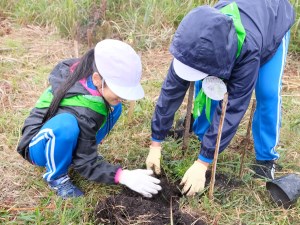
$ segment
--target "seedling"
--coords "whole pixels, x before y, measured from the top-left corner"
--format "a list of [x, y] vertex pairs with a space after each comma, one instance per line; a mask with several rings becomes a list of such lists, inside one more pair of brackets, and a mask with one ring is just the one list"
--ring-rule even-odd
[[214, 188], [215, 180], [216, 167], [219, 151], [220, 142], [222, 133], [223, 125], [226, 111], [228, 100], [228, 93], [225, 93], [224, 98], [222, 104], [222, 109], [219, 126], [215, 150], [213, 163], [212, 166], [211, 178], [210, 185], [209, 194], [209, 198], [212, 199], [213, 197]]

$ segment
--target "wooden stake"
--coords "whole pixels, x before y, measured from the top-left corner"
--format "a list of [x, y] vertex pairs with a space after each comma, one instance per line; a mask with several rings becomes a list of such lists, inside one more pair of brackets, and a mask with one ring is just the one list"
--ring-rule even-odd
[[173, 212], [172, 201], [172, 197], [171, 195], [170, 202], [170, 225], [174, 225], [173, 216]]
[[92, 48], [93, 42], [93, 33], [94, 27], [90, 28], [87, 29], [87, 34], [86, 32], [88, 47], [89, 49]]
[[100, 6], [100, 16], [102, 20], [104, 20], [106, 15], [107, 4], [107, 0], [102, 0]]
[[215, 180], [216, 166], [219, 152], [220, 142], [222, 134], [223, 125], [226, 112], [227, 105], [228, 101], [228, 93], [225, 93], [224, 98], [222, 104], [222, 109], [219, 126], [218, 128], [218, 132], [216, 144], [214, 155], [214, 157], [212, 165], [211, 176], [209, 192], [209, 198], [212, 199], [213, 199], [213, 195], [214, 189]]
[[[189, 130], [190, 130], [191, 116], [192, 105], [194, 93], [194, 86], [195, 82], [190, 82], [189, 92], [188, 99], [187, 108], [186, 119], [184, 133], [183, 140], [183, 144], [182, 149], [185, 150], [188, 148]], [[183, 153], [184, 155], [184, 152]]]
[[80, 40], [79, 33], [80, 28], [79, 27], [78, 22], [76, 22], [76, 32], [74, 38], [73, 45], [74, 43], [74, 52], [75, 58], [79, 58], [79, 44]]
[[246, 150], [247, 150], [250, 143], [250, 137], [252, 124], [254, 112], [256, 107], [256, 101], [257, 100], [253, 99], [252, 107], [251, 109], [250, 116], [248, 124], [246, 136], [244, 140], [241, 142], [244, 142], [244, 145], [240, 145], [243, 146], [243, 151], [241, 157], [240, 166], [239, 177], [241, 180], [243, 173], [244, 158], [245, 156]]
[[79, 57], [79, 53], [78, 42], [77, 40], [74, 40], [74, 50], [75, 58], [78, 58]]
[[132, 120], [134, 109], [135, 105], [135, 101], [130, 101], [130, 104], [128, 114], [128, 122], [129, 124]]

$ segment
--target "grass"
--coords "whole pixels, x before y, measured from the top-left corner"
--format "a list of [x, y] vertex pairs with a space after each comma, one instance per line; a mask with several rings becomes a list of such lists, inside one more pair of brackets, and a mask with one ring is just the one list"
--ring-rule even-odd
[[[146, 49], [158, 47], [162, 47], [168, 45], [176, 28], [184, 16], [194, 7], [205, 4], [213, 5], [217, 0], [186, 0], [182, 1], [176, 0], [166, 0], [162, 1], [152, 0], [146, 0], [142, 1], [136, 0], [80, 0], [76, 1], [70, 0], [58, 1], [36, 0], [4, 0], [0, 2], [0, 6], [3, 12], [15, 19], [18, 23], [25, 24], [33, 24], [41, 26], [54, 26], [63, 37], [74, 38], [79, 36], [86, 41], [86, 29], [91, 27], [91, 24], [96, 24], [94, 31], [97, 41], [109, 37], [118, 37], [128, 42], [141, 49]], [[299, 15], [300, 9], [299, 0], [291, 0], [296, 12], [296, 22], [292, 29], [290, 51], [300, 52], [300, 35], [299, 31], [300, 19]], [[96, 12], [100, 12], [100, 19], [96, 21], [94, 20]], [[101, 2], [106, 2], [106, 11], [103, 10]]]
[[[0, 63], [0, 170], [2, 176], [0, 180], [0, 224], [94, 224], [94, 208], [97, 202], [110, 195], [120, 192], [120, 186], [108, 186], [86, 181], [73, 171], [69, 171], [75, 183], [86, 193], [84, 198], [74, 199], [63, 201], [50, 191], [41, 177], [45, 169], [35, 167], [26, 162], [16, 153], [15, 148], [20, 136], [20, 130], [26, 117], [40, 94], [47, 86], [46, 78], [55, 64], [62, 59], [74, 56], [73, 41], [61, 38], [50, 26], [50, 22], [45, 23], [45, 27], [33, 26], [28, 23], [33, 21], [19, 20], [20, 16], [16, 15], [12, 21], [12, 34], [0, 37], [0, 49], [9, 49], [1, 52]], [[159, 9], [164, 7], [168, 20], [173, 21], [178, 17], [173, 17], [183, 6], [192, 7], [196, 1], [145, 1], [145, 5], [138, 1], [120, 1], [108, 1], [112, 10], [107, 16], [114, 18], [118, 16], [112, 13], [118, 10], [122, 12], [115, 21], [121, 34], [127, 37], [126, 33], [132, 31], [132, 40], [136, 46], [147, 46], [147, 50], [141, 50], [143, 65], [143, 75], [142, 84], [146, 93], [146, 97], [136, 103], [134, 114], [130, 122], [126, 116], [129, 108], [129, 103], [125, 103], [124, 112], [111, 134], [100, 147], [99, 151], [112, 163], [120, 162], [124, 167], [131, 169], [144, 167], [150, 141], [150, 122], [159, 91], [169, 65], [171, 57], [165, 49], [165, 44], [154, 37], [159, 31], [152, 15], [161, 16]], [[246, 169], [240, 185], [228, 191], [218, 187], [215, 191], [215, 201], [210, 201], [206, 192], [193, 198], [184, 198], [180, 199], [182, 208], [195, 211], [209, 224], [299, 224], [300, 202], [293, 208], [288, 210], [274, 206], [265, 188], [265, 182], [253, 180], [250, 168], [254, 158], [254, 152], [247, 152], [245, 163]], [[292, 81], [299, 84], [299, 55], [289, 55], [283, 89], [283, 116], [280, 143], [278, 149], [281, 156], [279, 163], [285, 166], [283, 170], [278, 172], [277, 176], [295, 172], [300, 174], [300, 153], [298, 145], [300, 140], [300, 114], [299, 107], [300, 103], [299, 86], [289, 85]], [[194, 161], [199, 151], [199, 144], [196, 138], [191, 138], [188, 151], [182, 157], [181, 143], [169, 138], [164, 144], [163, 160], [162, 167], [174, 182], [179, 180], [187, 169]], [[219, 156], [217, 171], [225, 174], [232, 180], [237, 179], [241, 149], [240, 142], [245, 135], [249, 112], [247, 112], [235, 137], [226, 151]], [[34, 9], [28, 11], [28, 19], [34, 11], [46, 6], [31, 6], [28, 1], [10, 1], [11, 9], [6, 5], [6, 10], [16, 10], [13, 4], [27, 4]], [[128, 16], [134, 7], [138, 8], [135, 19], [129, 20]], [[177, 119], [185, 113], [185, 103], [176, 114]], [[166, 23], [162, 18], [159, 25], [168, 27], [172, 22]], [[152, 31], [152, 35], [136, 38], [137, 33], [148, 35]], [[80, 53], [87, 49], [85, 45], [80, 45]], [[172, 4], [180, 7], [174, 11], [170, 9]], [[46, 15], [53, 6], [44, 8]], [[20, 26], [16, 22], [23, 22], [28, 26]], [[127, 31], [121, 25], [127, 22]], [[145, 27], [141, 26], [140, 21], [145, 22]], [[129, 25], [136, 23], [135, 29]], [[121, 6], [128, 10], [123, 12]], [[86, 1], [85, 5], [93, 2]], [[51, 3], [57, 4], [58, 0]]]

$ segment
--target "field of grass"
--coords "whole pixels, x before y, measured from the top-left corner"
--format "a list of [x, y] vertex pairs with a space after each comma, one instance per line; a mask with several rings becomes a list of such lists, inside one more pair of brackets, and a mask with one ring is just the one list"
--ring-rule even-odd
[[[66, 5], [60, 12], [52, 9], [62, 1], [52, 1], [50, 6], [46, 0], [0, 1], [0, 17], [5, 12], [6, 19], [0, 18], [1, 28], [7, 28], [5, 33], [0, 36], [0, 178], [0, 224], [94, 224], [94, 206], [105, 197], [120, 192], [120, 186], [107, 186], [86, 181], [73, 171], [70, 172], [75, 183], [86, 193], [85, 197], [63, 201], [50, 191], [41, 177], [45, 170], [32, 166], [21, 158], [15, 150], [24, 120], [40, 94], [47, 86], [47, 77], [54, 65], [62, 59], [76, 56], [73, 39], [66, 39], [75, 35], [72, 26], [77, 9], [71, 0], [63, 1]], [[174, 0], [158, 1], [132, 1], [109, 1], [105, 21], [109, 21], [110, 29], [139, 50], [142, 57], [143, 67], [142, 84], [145, 90], [146, 97], [136, 103], [132, 120], [127, 118], [129, 103], [125, 103], [124, 112], [114, 129], [98, 150], [112, 163], [120, 162], [124, 167], [131, 169], [144, 167], [150, 141], [150, 122], [156, 101], [171, 58], [168, 47], [174, 28], [188, 9], [198, 4], [213, 2], [211, 1], [178, 1]], [[300, 223], [300, 200], [294, 208], [288, 210], [274, 205], [265, 187], [265, 182], [253, 179], [250, 168], [254, 158], [254, 151], [248, 151], [245, 161], [245, 172], [240, 185], [226, 192], [221, 188], [216, 188], [214, 201], [209, 201], [207, 191], [202, 196], [198, 195], [193, 198], [181, 198], [181, 207], [195, 212], [209, 224], [291, 224], [296, 225]], [[283, 82], [283, 108], [281, 138], [278, 148], [281, 157], [278, 163], [283, 166], [283, 170], [276, 173], [277, 177], [290, 173], [300, 174], [300, 148], [300, 57], [298, 53], [289, 54]], [[163, 168], [173, 181], [180, 179], [185, 171], [195, 159], [198, 153], [199, 143], [193, 136], [190, 140], [190, 147], [183, 158], [180, 143], [170, 139], [164, 143]], [[241, 152], [243, 147], [240, 143], [245, 136], [250, 112], [247, 112], [234, 139], [226, 151], [219, 156], [217, 172], [225, 174], [232, 180], [238, 179]], [[299, 33], [296, 29], [292, 42], [294, 53], [299, 49]], [[87, 51], [87, 44], [84, 39], [79, 45], [79, 54]], [[67, 15], [64, 23], [54, 24], [60, 15]], [[186, 105], [183, 104], [175, 118], [178, 118], [184, 114]], [[97, 1], [86, 1], [75, 1], [90, 6]], [[88, 19], [87, 14], [82, 7], [81, 15]], [[59, 25], [66, 28], [65, 34]], [[102, 23], [98, 29], [104, 29]], [[66, 14], [65, 8], [71, 11]], [[299, 1], [293, 1], [297, 5]]]
[[[162, 47], [169, 43], [174, 32], [180, 21], [188, 11], [197, 6], [205, 4], [212, 5], [218, 0], [166, 0], [162, 1], [154, 0], [75, 0], [52, 1], [46, 0], [2, 0], [0, 3], [0, 8], [16, 21], [22, 24], [31, 24], [43, 26], [54, 26], [58, 31], [61, 36], [66, 37], [73, 38], [85, 36], [85, 28], [95, 25], [94, 32], [96, 39], [107, 37], [118, 37], [130, 43], [134, 44], [136, 48], [147, 49], [157, 47]], [[290, 50], [300, 52], [300, 5], [299, 0], [291, 0], [296, 12], [296, 22], [292, 30], [291, 35], [292, 41], [290, 45]]]

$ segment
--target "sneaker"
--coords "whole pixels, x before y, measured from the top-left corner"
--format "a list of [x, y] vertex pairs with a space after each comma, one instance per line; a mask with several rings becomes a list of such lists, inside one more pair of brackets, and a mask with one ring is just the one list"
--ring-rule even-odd
[[253, 170], [254, 170], [256, 174], [255, 175], [256, 178], [265, 178], [270, 179], [272, 180], [276, 178], [274, 176], [275, 172], [275, 168], [276, 164], [274, 160], [267, 160], [263, 161], [259, 160], [256, 160], [256, 164], [253, 166]]
[[56, 191], [56, 194], [64, 199], [70, 198], [73, 197], [79, 197], [84, 195], [84, 193], [72, 183], [69, 176], [67, 175], [64, 176], [59, 178], [55, 180], [48, 182], [49, 187], [53, 190]]

